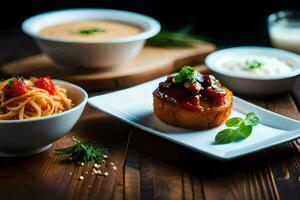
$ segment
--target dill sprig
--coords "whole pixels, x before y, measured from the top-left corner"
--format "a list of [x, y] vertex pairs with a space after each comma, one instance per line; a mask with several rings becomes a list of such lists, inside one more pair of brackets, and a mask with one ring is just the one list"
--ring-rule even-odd
[[206, 41], [206, 39], [202, 38], [202, 37], [190, 34], [192, 27], [193, 26], [189, 25], [180, 30], [172, 32], [173, 31], [162, 31], [155, 36], [147, 40], [146, 44], [151, 46], [166, 47], [193, 47]]
[[71, 160], [79, 162], [86, 162], [91, 161], [96, 162], [104, 160], [107, 156], [109, 150], [105, 148], [98, 144], [96, 144], [92, 142], [78, 140], [80, 139], [73, 138], [74, 144], [75, 145], [66, 148], [56, 149], [55, 152], [58, 156], [66, 156], [70, 158]]

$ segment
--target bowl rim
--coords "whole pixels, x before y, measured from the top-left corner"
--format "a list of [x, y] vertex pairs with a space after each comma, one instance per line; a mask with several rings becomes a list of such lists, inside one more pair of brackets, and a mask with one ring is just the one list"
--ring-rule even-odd
[[[141, 40], [145, 40], [159, 33], [161, 29], [161, 26], [159, 22], [153, 18], [145, 15], [129, 11], [112, 9], [90, 8], [77, 8], [73, 9], [66, 9], [56, 10], [38, 14], [30, 17], [24, 20], [21, 25], [23, 32], [32, 37], [36, 39], [46, 40], [55, 42], [70, 43], [77, 43], [81, 44], [85, 43], [90, 44], [99, 44], [120, 43], [124, 43], [137, 41]], [[142, 20], [147, 23], [148, 27], [147, 29], [140, 33], [132, 36], [126, 37], [117, 38], [108, 40], [79, 40], [67, 38], [61, 38], [42, 35], [32, 29], [32, 24], [46, 17], [53, 17], [54, 15], [63, 13], [65, 12], [84, 13], [91, 12], [108, 13], [112, 13], [111, 16], [112, 20], [114, 17], [118, 22], [118, 18], [116, 16], [121, 14], [130, 16], [138, 20]], [[128, 23], [133, 23], [130, 20], [124, 19], [125, 22], [127, 20]], [[62, 18], [61, 22], [65, 21]]]
[[74, 84], [63, 80], [53, 79], [53, 81], [57, 84], [65, 84], [81, 92], [82, 95], [83, 93], [83, 100], [81, 100], [81, 102], [70, 109], [60, 113], [47, 116], [43, 117], [30, 119], [16, 120], [0, 120], [0, 125], [3, 124], [12, 124], [27, 123], [39, 121], [50, 120], [48, 119], [56, 118], [61, 116], [66, 115], [77, 110], [83, 106], [85, 106], [87, 102], [88, 98], [88, 95], [86, 91], [82, 88], [77, 85]]
[[[300, 74], [300, 56], [295, 53], [290, 52], [285, 50], [269, 47], [259, 46], [241, 46], [239, 47], [232, 47], [219, 50], [213, 52], [208, 55], [205, 59], [205, 63], [208, 67], [211, 70], [223, 75], [230, 77], [243, 79], [254, 80], [276, 80], [290, 78], [294, 77]], [[298, 64], [294, 65], [293, 64], [293, 69], [291, 72], [283, 74], [270, 76], [266, 75], [249, 74], [243, 73], [233, 73], [228, 70], [221, 70], [219, 66], [214, 65], [215, 60], [224, 55], [230, 53], [235, 53], [245, 51], [249, 51], [247, 50], [254, 51], [256, 50], [262, 52], [260, 51], [268, 52], [269, 56], [271, 54], [275, 57], [281, 59], [279, 60], [284, 60], [284, 58], [289, 58], [287, 59], [293, 60]]]

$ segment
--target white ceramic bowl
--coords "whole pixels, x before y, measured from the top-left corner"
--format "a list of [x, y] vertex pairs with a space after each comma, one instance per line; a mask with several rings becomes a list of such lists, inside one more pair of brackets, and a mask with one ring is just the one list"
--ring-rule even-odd
[[[131, 12], [106, 9], [69, 9], [65, 10], [49, 12], [31, 17], [23, 22], [22, 28], [25, 33], [34, 38], [41, 50], [53, 59], [58, 64], [65, 66], [76, 67], [99, 68], [109, 67], [117, 65], [127, 61], [136, 56], [142, 49], [147, 39], [157, 34], [160, 30], [160, 24], [155, 20], [147, 16]], [[71, 39], [55, 38], [39, 34], [40, 30], [44, 28], [52, 25], [71, 22], [81, 20], [88, 20], [86, 19], [107, 20], [112, 20], [132, 24], [142, 28], [144, 32], [133, 36], [102, 41], [78, 41]]]
[[[226, 86], [230, 89], [235, 93], [246, 95], [267, 95], [283, 93], [292, 90], [294, 85], [296, 81], [296, 77], [300, 74], [300, 56], [296, 54], [286, 51], [278, 49], [266, 47], [244, 46], [246, 47], [239, 47], [229, 48], [221, 50], [216, 51], [208, 55], [205, 60], [206, 65], [212, 70], [216, 77], [216, 78], [220, 80], [222, 84]], [[288, 73], [284, 74], [273, 75], [273, 76], [250, 74], [229, 71], [225, 69], [217, 64], [217, 60], [221, 59], [225, 56], [249, 55], [256, 54], [268, 56], [273, 56], [279, 59], [284, 61], [292, 67], [292, 71]]]
[[18, 156], [22, 156], [29, 155], [41, 152], [49, 148], [53, 142], [57, 140], [63, 136], [68, 133], [78, 120], [82, 113], [86, 104], [88, 97], [87, 93], [81, 88], [73, 84], [63, 81], [55, 80], [55, 83], [67, 89], [67, 93], [69, 98], [75, 103], [75, 107], [71, 109], [61, 113], [45, 117], [35, 119], [25, 120], [0, 120], [0, 156], [11, 157]]

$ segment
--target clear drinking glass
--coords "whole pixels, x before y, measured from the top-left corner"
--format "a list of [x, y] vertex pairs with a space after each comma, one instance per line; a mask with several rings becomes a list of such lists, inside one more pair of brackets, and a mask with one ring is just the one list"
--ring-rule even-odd
[[268, 18], [268, 27], [271, 44], [275, 47], [295, 52], [296, 53], [300, 54], [300, 11], [293, 10], [290, 10], [286, 11], [281, 11], [271, 14]]

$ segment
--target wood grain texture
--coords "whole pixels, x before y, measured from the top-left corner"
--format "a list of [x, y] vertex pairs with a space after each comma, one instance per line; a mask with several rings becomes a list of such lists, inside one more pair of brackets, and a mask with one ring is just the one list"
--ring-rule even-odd
[[[131, 127], [100, 112], [93, 109], [88, 106], [79, 122], [69, 134], [55, 143], [50, 150], [36, 156], [17, 159], [0, 159], [0, 196], [6, 199], [18, 199], [22, 198], [39, 199], [152, 199], [292, 199], [299, 199], [299, 152], [300, 146], [298, 140], [278, 146], [235, 160], [227, 162], [217, 161], [140, 130]], [[71, 135], [85, 139], [91, 139], [111, 149], [108, 163], [112, 161], [116, 163], [118, 170], [114, 172], [107, 166], [106, 168], [110, 175], [108, 177], [85, 175], [85, 171], [90, 171], [91, 165], [86, 165], [82, 167], [69, 163], [64, 163], [54, 155], [54, 148], [68, 146], [71, 142]], [[277, 96], [270, 99], [247, 99], [263, 107], [294, 118], [299, 119], [299, 113], [290, 94]], [[78, 177], [82, 174], [86, 177], [84, 181], [78, 181]]]
[[[123, 168], [127, 152], [128, 141], [130, 127], [120, 121], [112, 119], [102, 113], [95, 111], [91, 107], [87, 107], [79, 122], [68, 135], [58, 141], [46, 152], [31, 157], [4, 159], [0, 159], [0, 195], [1, 199], [100, 199], [123, 199]], [[90, 175], [92, 167], [90, 163], [82, 167], [73, 163], [65, 162], [55, 156], [54, 149], [57, 148], [65, 147], [71, 144], [71, 136], [79, 137], [83, 139], [94, 140], [98, 143], [102, 144], [110, 149], [109, 157], [106, 163], [114, 162], [118, 168], [115, 172], [109, 164], [105, 168], [103, 165], [103, 170], [109, 173], [109, 177]], [[78, 178], [81, 174], [85, 177], [85, 181], [79, 181]], [[89, 175], [85, 175], [86, 171], [88, 171]]]
[[211, 52], [215, 49], [214, 45], [207, 43], [203, 43], [196, 47], [190, 48], [162, 48], [146, 46], [138, 56], [132, 60], [124, 64], [107, 69], [97, 70], [79, 69], [75, 69], [71, 67], [60, 67], [55, 64], [45, 55], [41, 54], [21, 59], [4, 65], [0, 68], [2, 73], [8, 76], [19, 74], [26, 76], [42, 76], [49, 75], [56, 78], [70, 81], [80, 85], [90, 91], [109, 90], [127, 87], [141, 83], [172, 72], [187, 64], [201, 64], [207, 54]]
[[[150, 134], [131, 127], [88, 106], [79, 122], [67, 136], [55, 142], [51, 149], [43, 153], [34, 156], [22, 158], [0, 159], [0, 199], [105, 199], [210, 199], [300, 199], [300, 144], [299, 140], [287, 143], [235, 160], [227, 162], [217, 161]], [[62, 162], [54, 154], [53, 149], [70, 145], [72, 135], [84, 139], [91, 139], [111, 149], [109, 161], [116, 162], [118, 170], [114, 172], [107, 166], [110, 177], [86, 176], [85, 181], [78, 181], [79, 175], [90, 169], [89, 164], [82, 167], [69, 163]], [[31, 40], [13, 32], [6, 35], [0, 34], [0, 63], [39, 53]], [[300, 99], [299, 93], [300, 87], [296, 87], [293, 95], [287, 94], [265, 99], [259, 98], [248, 100], [268, 109], [300, 120], [296, 104]], [[207, 68], [198, 67], [205, 72]]]
[[[163, 141], [155, 136], [136, 130], [132, 135], [131, 143], [129, 147], [129, 155], [138, 153], [139, 160], [135, 159], [136, 163], [147, 158], [147, 168], [151, 168], [155, 172], [144, 174], [147, 178], [148, 182], [154, 183], [154, 197], [157, 199], [261, 199], [299, 199], [299, 178], [299, 153], [295, 142], [285, 144], [232, 161], [226, 162], [216, 161], [179, 147], [167, 141]], [[248, 99], [259, 105], [275, 112], [299, 119], [299, 113], [293, 100], [290, 94], [271, 97], [273, 98], [264, 98]], [[277, 156], [282, 148], [292, 155], [286, 156]], [[139, 177], [144, 176], [141, 168], [139, 172]], [[289, 161], [290, 157], [294, 160], [294, 164]], [[280, 158], [280, 162], [273, 162]], [[161, 160], [164, 160], [164, 164], [160, 164]], [[293, 178], [290, 171], [294, 171]], [[142, 192], [137, 189], [136, 193]], [[287, 195], [287, 191], [292, 191]], [[284, 177], [279, 179], [277, 176]], [[151, 141], [151, 146], [148, 145]], [[148, 190], [147, 194], [151, 193]], [[286, 168], [293, 168], [291, 170]]]
[[[273, 155], [270, 160], [272, 172], [279, 192], [281, 199], [295, 199], [299, 198], [300, 192], [300, 183], [298, 179], [300, 175], [299, 140], [295, 140], [295, 141], [287, 143], [271, 149], [267, 151], [269, 155]], [[291, 95], [283, 95], [267, 102], [267, 108], [272, 111], [277, 112], [295, 119], [300, 120], [299, 112], [297, 112], [297, 107]], [[287, 194], [286, 191], [290, 191]]]
[[[136, 129], [93, 109], [88, 106], [79, 122], [69, 135], [57, 141], [49, 151], [32, 157], [17, 159], [0, 159], [0, 196], [9, 199], [29, 198], [34, 199], [156, 199], [294, 199], [299, 199], [299, 168], [300, 164], [299, 155], [299, 141], [295, 141], [281, 145], [235, 160], [227, 162], [217, 161], [140, 130]], [[119, 167], [115, 173], [107, 166], [110, 176], [102, 177], [87, 175], [84, 181], [78, 181], [78, 177], [91, 169], [90, 164], [83, 167], [72, 164], [62, 162], [54, 156], [53, 149], [71, 144], [71, 135], [82, 138], [95, 140], [111, 149], [108, 163], [112, 161]], [[290, 94], [285, 94], [266, 99], [258, 98], [248, 100], [273, 111], [298, 119], [299, 115], [295, 102]], [[204, 73], [206, 68], [198, 66]], [[50, 191], [51, 195], [44, 196]]]

